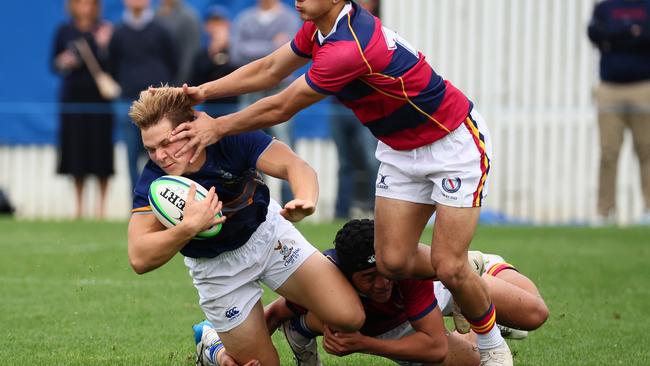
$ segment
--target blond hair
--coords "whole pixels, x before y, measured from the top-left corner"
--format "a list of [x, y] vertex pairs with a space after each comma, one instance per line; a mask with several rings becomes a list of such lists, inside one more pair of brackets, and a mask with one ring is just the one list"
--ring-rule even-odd
[[163, 119], [166, 118], [171, 121], [174, 128], [181, 123], [193, 120], [194, 111], [193, 111], [190, 98], [179, 88], [169, 87], [167, 84], [157, 88], [154, 93], [147, 90], [140, 92], [139, 99], [133, 102], [129, 110], [128, 114], [135, 125], [142, 129], [146, 129], [156, 124]]

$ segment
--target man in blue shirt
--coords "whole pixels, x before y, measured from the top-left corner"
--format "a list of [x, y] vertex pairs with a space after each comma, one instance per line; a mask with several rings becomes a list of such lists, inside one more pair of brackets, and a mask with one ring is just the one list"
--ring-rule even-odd
[[634, 149], [639, 159], [641, 174], [641, 184], [644, 197], [644, 214], [640, 223], [650, 224], [650, 0], [610, 0], [600, 2], [596, 5], [588, 30], [589, 38], [601, 52], [600, 67], [600, 76], [602, 81], [596, 92], [599, 109], [598, 117], [601, 151], [598, 199], [598, 223], [612, 223], [615, 214], [617, 170], [619, 153], [623, 142], [623, 134], [626, 127], [631, 130], [634, 142]]

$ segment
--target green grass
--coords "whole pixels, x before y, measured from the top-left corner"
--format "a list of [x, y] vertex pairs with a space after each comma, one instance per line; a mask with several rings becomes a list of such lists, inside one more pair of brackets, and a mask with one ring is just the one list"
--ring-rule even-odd
[[[126, 223], [66, 222], [22, 222], [0, 218], [0, 365], [192, 365], [193, 345], [190, 326], [203, 318], [187, 271], [178, 256], [162, 268], [143, 276], [134, 275], [128, 264], [126, 249]], [[650, 340], [647, 329], [650, 324], [645, 313], [650, 309], [650, 228], [619, 229], [498, 227], [480, 227], [475, 237], [473, 248], [502, 255], [536, 282], [552, 312], [548, 322], [524, 341], [510, 342], [517, 365], [641, 365], [650, 363]], [[340, 223], [327, 225], [301, 225], [300, 230], [314, 243], [324, 248], [329, 246]], [[393, 365], [388, 361], [361, 355], [339, 358], [324, 355], [325, 365]], [[281, 335], [275, 334], [274, 341], [281, 355], [283, 365], [293, 364], [291, 354]], [[276, 296], [267, 290], [263, 301], [269, 301]]]

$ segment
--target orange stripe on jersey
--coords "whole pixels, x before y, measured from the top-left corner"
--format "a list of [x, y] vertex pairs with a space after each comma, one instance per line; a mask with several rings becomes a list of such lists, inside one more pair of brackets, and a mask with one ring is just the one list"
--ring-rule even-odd
[[474, 195], [472, 206], [477, 207], [481, 206], [482, 200], [482, 194], [486, 180], [487, 180], [487, 175], [489, 168], [489, 160], [487, 156], [485, 144], [481, 137], [477, 127], [471, 117], [467, 117], [464, 122], [471, 134], [478, 149], [480, 154], [481, 166], [480, 166], [482, 174], [476, 189]]
[[[441, 129], [448, 133], [450, 132], [445, 126], [438, 121], [432, 116], [425, 112], [414, 103], [410, 99], [406, 91], [406, 90], [403, 78], [401, 76], [397, 78], [401, 84], [402, 91], [404, 95], [404, 99], [397, 97], [382, 91], [369, 83], [362, 80], [363, 82], [382, 94], [391, 97], [404, 100], [408, 102], [412, 107], [432, 121]], [[396, 78], [383, 74], [374, 72], [370, 64], [365, 56], [363, 49], [354, 30], [353, 29], [351, 23], [351, 17], [349, 12], [347, 15], [349, 29], [356, 43], [362, 58], [369, 70], [369, 75], [377, 75], [385, 77], [395, 81]]]
[[152, 210], [152, 209], [150, 205], [146, 206], [137, 208], [131, 210], [132, 213], [151, 212]]
[[369, 70], [369, 74], [373, 74], [373, 70], [366, 58], [360, 43], [356, 34], [352, 27], [351, 22], [351, 17], [349, 12], [348, 11], [347, 17], [347, 21], [349, 29], [351, 33], [354, 38], [357, 45], [359, 49], [361, 56]]

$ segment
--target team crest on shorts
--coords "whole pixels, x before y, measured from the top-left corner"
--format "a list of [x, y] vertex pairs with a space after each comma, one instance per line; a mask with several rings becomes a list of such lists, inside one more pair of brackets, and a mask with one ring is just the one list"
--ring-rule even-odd
[[457, 177], [455, 178], [444, 178], [442, 181], [442, 189], [448, 193], [455, 193], [460, 190], [461, 184], [461, 179]]
[[283, 256], [284, 266], [288, 266], [293, 263], [296, 259], [300, 251], [300, 247], [294, 250], [293, 244], [296, 244], [291, 240], [287, 240], [290, 244], [286, 244], [278, 240], [277, 244], [273, 249], [277, 251]]

